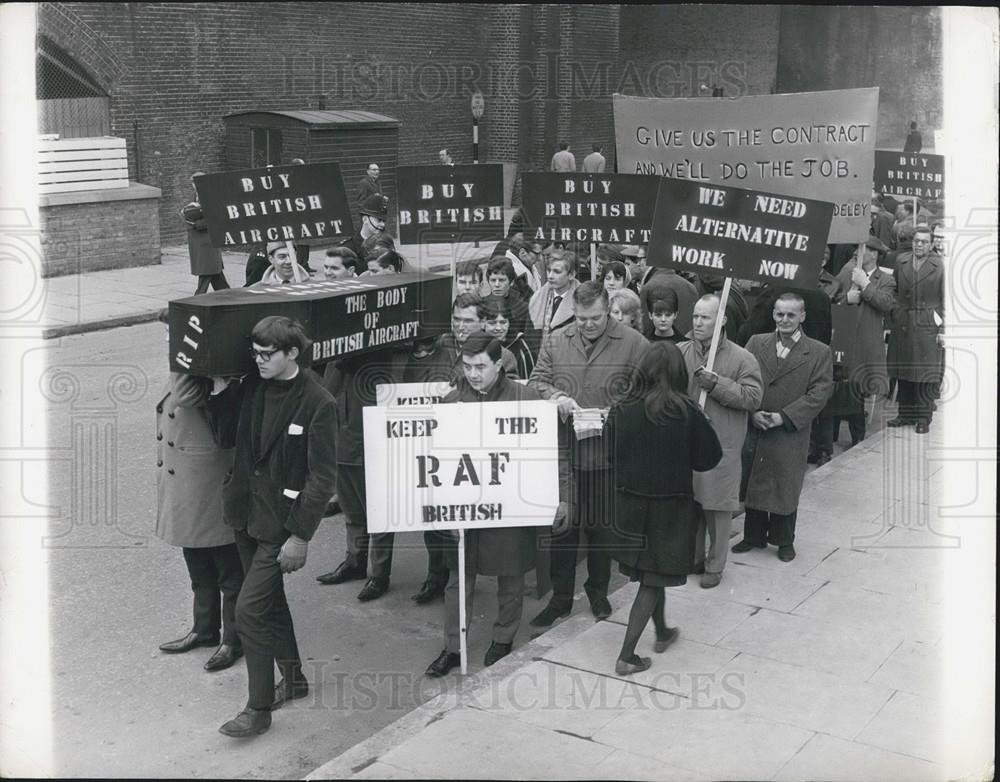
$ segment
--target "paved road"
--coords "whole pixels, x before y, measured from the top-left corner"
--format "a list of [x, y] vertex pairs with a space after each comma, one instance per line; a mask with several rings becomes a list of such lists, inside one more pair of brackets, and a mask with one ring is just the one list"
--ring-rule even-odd
[[[181, 552], [153, 537], [156, 501], [153, 407], [167, 373], [163, 326], [157, 323], [53, 340], [27, 361], [48, 364], [50, 405], [48, 444], [56, 450], [50, 469], [50, 502], [60, 508], [50, 523], [52, 549], [49, 555], [53, 732], [56, 749], [53, 773], [58, 776], [213, 777], [289, 778], [302, 776], [455, 683], [455, 678], [443, 685], [420, 675], [441, 650], [442, 603], [418, 608], [408, 599], [422, 581], [426, 559], [418, 537], [400, 535], [391, 592], [373, 605], [356, 601], [360, 583], [321, 588], [313, 579], [339, 562], [343, 554], [343, 516], [325, 520], [311, 545], [306, 568], [285, 580], [313, 695], [276, 713], [270, 733], [245, 743], [218, 735], [217, 726], [234, 715], [247, 700], [244, 663], [214, 675], [201, 670], [210, 648], [172, 657], [156, 651], [159, 643], [182, 635], [190, 626], [191, 596]], [[494, 609], [489, 579], [480, 579], [470, 641], [472, 671], [480, 669]], [[526, 600], [525, 615], [532, 616], [542, 605], [533, 597]], [[529, 636], [526, 622], [519, 643]]]

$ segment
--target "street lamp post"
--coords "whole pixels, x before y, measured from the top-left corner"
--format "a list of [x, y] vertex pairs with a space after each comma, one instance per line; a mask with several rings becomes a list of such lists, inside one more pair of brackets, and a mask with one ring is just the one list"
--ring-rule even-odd
[[485, 106], [483, 95], [479, 92], [474, 92], [471, 97], [471, 110], [473, 121], [473, 163], [479, 164], [479, 120], [483, 114]]

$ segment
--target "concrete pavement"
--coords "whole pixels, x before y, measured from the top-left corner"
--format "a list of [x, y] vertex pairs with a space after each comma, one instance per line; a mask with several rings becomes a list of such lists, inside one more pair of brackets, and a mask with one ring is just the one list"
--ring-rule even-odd
[[[947, 409], [944, 405], [928, 436], [917, 436], [912, 428], [884, 430], [808, 475], [800, 504], [795, 561], [780, 563], [773, 547], [732, 556], [720, 587], [704, 591], [693, 576], [685, 587], [667, 590], [667, 622], [680, 627], [681, 637], [643, 673], [623, 678], [613, 672], [636, 585], [628, 584], [612, 595], [612, 619], [595, 624], [581, 597], [572, 616], [493, 667], [466, 677], [452, 676], [452, 688], [313, 772], [307, 779], [595, 779], [940, 780], [958, 777], [949, 734], [945, 657], [946, 572], [960, 562], [979, 520], [948, 517], [942, 445]], [[636, 653], [649, 656], [654, 638], [651, 624]]]

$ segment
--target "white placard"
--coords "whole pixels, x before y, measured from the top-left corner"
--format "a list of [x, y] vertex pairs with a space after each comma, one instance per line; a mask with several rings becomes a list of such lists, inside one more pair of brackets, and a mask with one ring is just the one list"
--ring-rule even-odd
[[388, 406], [364, 408], [364, 424], [368, 533], [552, 525], [559, 502], [558, 485], [557, 407], [547, 401], [533, 401], [439, 404], [424, 407]]

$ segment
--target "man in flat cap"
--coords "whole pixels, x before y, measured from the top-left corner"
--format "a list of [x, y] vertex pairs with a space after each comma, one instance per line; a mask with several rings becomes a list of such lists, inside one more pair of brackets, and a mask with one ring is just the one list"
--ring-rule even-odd
[[264, 273], [260, 281], [249, 287], [268, 287], [309, 281], [310, 277], [307, 271], [296, 262], [294, 252], [290, 251], [287, 242], [267, 242], [266, 250], [270, 266]]

